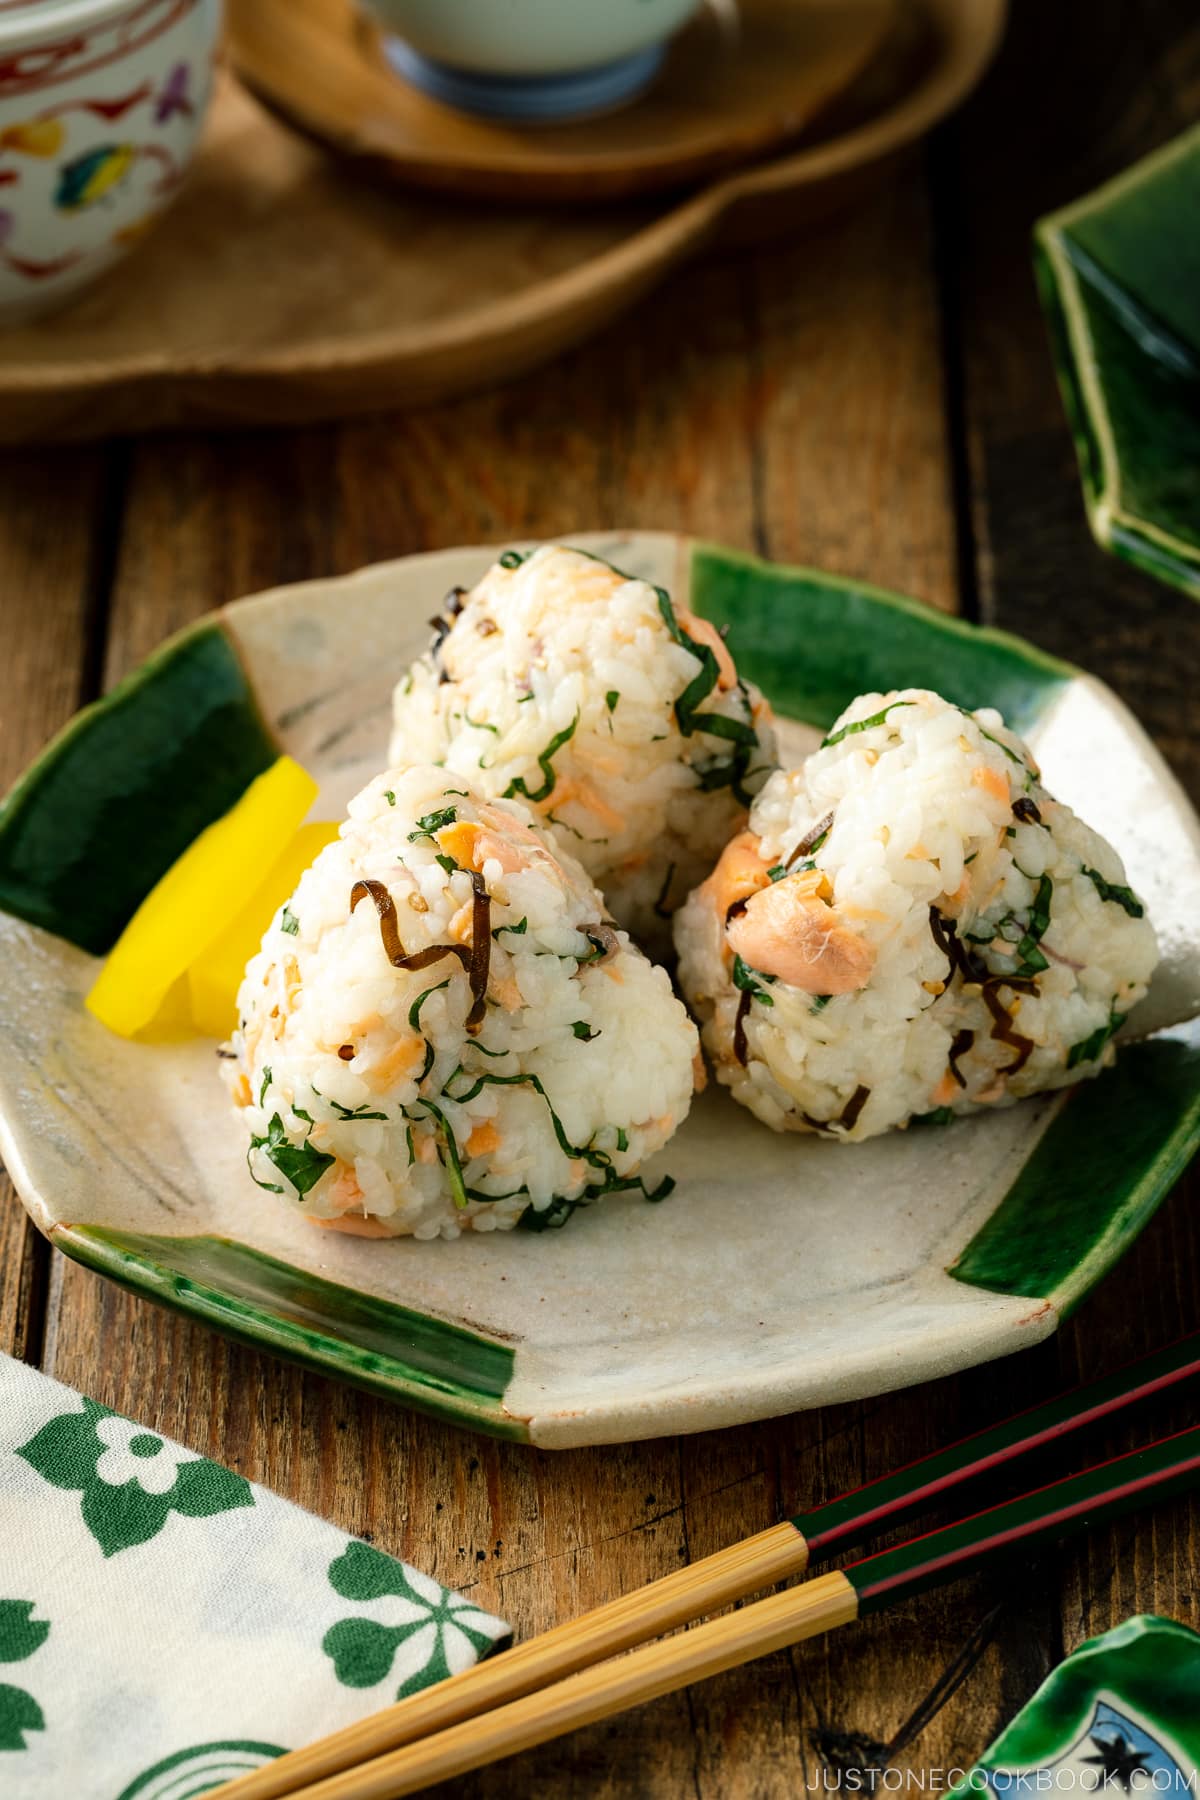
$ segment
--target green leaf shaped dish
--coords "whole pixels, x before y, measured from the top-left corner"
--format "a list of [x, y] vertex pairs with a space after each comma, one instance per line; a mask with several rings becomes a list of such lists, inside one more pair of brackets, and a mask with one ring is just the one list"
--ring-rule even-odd
[[1068, 1792], [1110, 1794], [1194, 1794], [1200, 1781], [1200, 1636], [1169, 1619], [1148, 1615], [1131, 1618], [1102, 1636], [1085, 1642], [1059, 1665], [956, 1792], [1012, 1796]]
[[1063, 399], [1075, 440], [1090, 527], [1101, 547], [1192, 595], [1200, 598], [1200, 230], [1200, 127], [1181, 136], [1090, 195], [1039, 221], [1035, 231], [1035, 266]]
[[114, 1037], [82, 1007], [103, 955], [145, 894], [198, 832], [223, 813], [282, 748], [320, 781], [317, 817], [334, 818], [385, 757], [393, 680], [428, 643], [428, 618], [449, 587], [474, 584], [497, 553], [480, 547], [439, 552], [241, 600], [172, 640], [50, 745], [0, 809], [0, 1148], [33, 1219], [68, 1256], [234, 1337], [478, 1429], [557, 1448], [699, 1430], [886, 1391], [1004, 1355], [1048, 1336], [1132, 1243], [1200, 1140], [1200, 823], [1138, 724], [1101, 683], [1025, 643], [846, 580], [769, 564], [665, 533], [575, 537], [572, 541], [653, 582], [728, 631], [734, 657], [776, 706], [787, 756], [802, 756], [858, 691], [926, 683], [962, 706], [995, 705], [1032, 740], [1050, 787], [1116, 844], [1158, 928], [1164, 958], [1115, 1067], [1077, 1089], [949, 1125], [846, 1146], [772, 1134], [713, 1086], [648, 1172], [674, 1174], [679, 1187], [662, 1207], [625, 1194], [578, 1214], [562, 1231], [375, 1243], [320, 1231], [252, 1186], [209, 1040], [146, 1044]]

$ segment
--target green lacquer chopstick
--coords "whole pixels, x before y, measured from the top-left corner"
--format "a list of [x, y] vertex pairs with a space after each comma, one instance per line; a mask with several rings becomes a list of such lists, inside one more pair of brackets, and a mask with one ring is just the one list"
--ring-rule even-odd
[[856, 1616], [883, 1609], [895, 1601], [949, 1581], [966, 1571], [979, 1569], [1025, 1545], [1057, 1541], [1159, 1501], [1175, 1497], [1200, 1483], [1200, 1427], [1192, 1427], [997, 1505], [846, 1566], [837, 1573], [852, 1586], [857, 1597]]
[[1020, 1460], [1062, 1442], [1078, 1432], [1149, 1402], [1155, 1397], [1200, 1375], [1200, 1334], [1193, 1334], [1096, 1382], [1077, 1387], [835, 1499], [790, 1521], [806, 1540], [810, 1560], [860, 1542], [939, 1504], [947, 1495], [987, 1474], [1010, 1469]]
[[[382, 1754], [498, 1709], [657, 1636], [804, 1571], [812, 1559], [861, 1541], [937, 1504], [964, 1485], [1131, 1409], [1200, 1374], [1200, 1333], [1098, 1381], [1070, 1391], [903, 1468], [584, 1614], [311, 1746], [275, 1761], [233, 1785], [239, 1800], [273, 1800]], [[883, 1553], [895, 1566], [873, 1558], [806, 1586], [805, 1593], [833, 1583], [848, 1617], [887, 1602], [874, 1596], [893, 1592], [905, 1568], [904, 1557], [916, 1553], [924, 1570], [929, 1538]], [[872, 1570], [868, 1588], [858, 1588], [855, 1570]], [[945, 1529], [965, 1532], [970, 1523]], [[936, 1573], [921, 1584], [946, 1578]]]

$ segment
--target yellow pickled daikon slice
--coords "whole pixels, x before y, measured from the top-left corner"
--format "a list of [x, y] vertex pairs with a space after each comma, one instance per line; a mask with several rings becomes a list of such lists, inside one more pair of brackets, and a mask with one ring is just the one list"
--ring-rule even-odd
[[130, 1038], [152, 1025], [170, 995], [172, 1022], [179, 1017], [178, 996], [172, 990], [189, 968], [221, 937], [286, 850], [317, 793], [317, 783], [292, 759], [284, 755], [253, 782], [231, 810], [203, 831], [146, 896], [108, 956], [86, 1002], [89, 1011], [116, 1033]]

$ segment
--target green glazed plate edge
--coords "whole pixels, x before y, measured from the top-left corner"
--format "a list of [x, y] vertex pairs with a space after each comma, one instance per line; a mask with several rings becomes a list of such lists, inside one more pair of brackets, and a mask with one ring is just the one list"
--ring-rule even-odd
[[[508, 1439], [529, 1442], [528, 1424], [507, 1412], [502, 1401], [516, 1359], [510, 1347], [473, 1331], [321, 1279], [252, 1248], [219, 1237], [175, 1238], [126, 1233], [92, 1225], [54, 1225], [48, 1233], [51, 1243], [74, 1260], [144, 1298], [195, 1319], [242, 1344], [268, 1350], [283, 1359], [450, 1422]], [[451, 1374], [432, 1372], [429, 1357], [411, 1359], [334, 1332], [339, 1311], [344, 1318], [372, 1314], [373, 1335], [392, 1335], [398, 1343], [415, 1330]], [[327, 1330], [286, 1308], [285, 1293], [302, 1282], [308, 1296], [307, 1312], [324, 1301]], [[247, 1270], [254, 1285], [276, 1292], [270, 1305], [250, 1296]], [[223, 1285], [199, 1278], [192, 1265], [210, 1269]]]
[[1073, 220], [1102, 200], [1104, 195], [1200, 144], [1200, 128], [1188, 131], [1090, 193], [1036, 222], [1033, 234], [1033, 259], [1035, 279], [1047, 324], [1056, 378], [1074, 442], [1088, 523], [1099, 547], [1192, 597], [1200, 599], [1200, 552], [1175, 534], [1121, 506], [1112, 497], [1115, 476], [1103, 384], [1094, 354], [1076, 271], [1063, 243]]

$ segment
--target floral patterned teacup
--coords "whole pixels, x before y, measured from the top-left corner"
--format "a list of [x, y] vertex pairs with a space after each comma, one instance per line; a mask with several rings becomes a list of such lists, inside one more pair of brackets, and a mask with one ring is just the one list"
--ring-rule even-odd
[[219, 24], [220, 0], [0, 0], [0, 323], [20, 319], [59, 304], [138, 242], [173, 197], [196, 142], [208, 100]]

